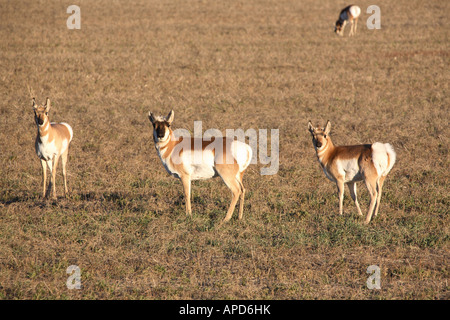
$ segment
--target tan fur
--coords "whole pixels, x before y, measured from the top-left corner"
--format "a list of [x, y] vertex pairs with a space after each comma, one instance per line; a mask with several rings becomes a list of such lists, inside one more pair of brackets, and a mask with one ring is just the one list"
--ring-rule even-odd
[[[66, 174], [66, 165], [68, 157], [68, 151], [72, 136], [71, 129], [69, 130], [70, 125], [62, 123], [50, 123], [48, 115], [50, 108], [50, 100], [47, 98], [45, 105], [37, 106], [33, 97], [33, 107], [35, 115], [35, 121], [38, 128], [35, 144], [36, 152], [41, 161], [43, 181], [43, 197], [48, 197], [53, 190], [52, 198], [56, 200], [56, 188], [55, 184], [56, 180], [56, 171], [60, 156], [62, 159], [62, 165], [64, 185], [64, 195], [67, 196], [68, 192]], [[47, 176], [46, 172], [48, 166], [51, 175], [51, 179], [47, 188]]]
[[[180, 137], [177, 142], [170, 125], [173, 120], [173, 111], [166, 117], [155, 117], [149, 112], [149, 118], [153, 126], [153, 135], [155, 146], [162, 161], [168, 171], [182, 181], [186, 202], [186, 214], [192, 216], [190, 193], [192, 177], [189, 172], [192, 167], [183, 162], [179, 163], [175, 163], [173, 159], [175, 155], [174, 149], [180, 143], [185, 142], [184, 139], [191, 139], [190, 144], [192, 151], [196, 142], [195, 138], [186, 138]], [[211, 151], [214, 159], [212, 166], [214, 173], [211, 177], [220, 176], [224, 182], [232, 192], [232, 200], [223, 222], [230, 220], [238, 200], [240, 200], [239, 215], [240, 220], [243, 216], [243, 212], [245, 189], [242, 182], [245, 168], [240, 171], [240, 166], [236, 159], [231, 157], [233, 163], [227, 163], [227, 157], [232, 156], [231, 145], [234, 140], [223, 138], [213, 138], [210, 140], [202, 140], [201, 143], [202, 152], [207, 152]], [[211, 148], [207, 148], [213, 143], [222, 143], [222, 150], [218, 150]], [[183, 150], [181, 150], [178, 155], [183, 157]], [[251, 148], [248, 156], [251, 160]], [[210, 169], [209, 165], [205, 165], [205, 168]]]
[[[381, 198], [382, 187], [388, 171], [383, 175], [378, 173], [374, 163], [372, 145], [336, 146], [333, 143], [329, 135], [332, 124], [328, 121], [325, 128], [314, 127], [310, 121], [308, 127], [313, 139], [313, 143], [319, 162], [328, 178], [336, 183], [339, 197], [339, 211], [342, 216], [343, 212], [344, 185], [348, 184], [351, 196], [357, 208], [359, 215], [363, 216], [357, 199], [356, 188], [356, 181], [364, 181], [371, 197], [371, 200], [365, 222], [367, 225], [370, 221], [373, 213], [378, 214], [380, 200]], [[390, 168], [391, 160], [389, 154], [387, 153], [388, 168]]]

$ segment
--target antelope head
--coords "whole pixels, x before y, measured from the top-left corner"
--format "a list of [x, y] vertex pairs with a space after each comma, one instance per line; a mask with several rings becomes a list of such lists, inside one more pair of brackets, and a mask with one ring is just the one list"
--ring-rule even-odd
[[155, 116], [153, 113], [149, 112], [148, 117], [153, 126], [153, 136], [155, 143], [161, 142], [165, 141], [170, 138], [170, 134], [171, 130], [170, 128], [172, 121], [173, 123], [174, 116], [174, 112], [172, 109], [166, 117], [162, 116]]
[[38, 106], [36, 103], [35, 98], [32, 99], [34, 113], [35, 115], [35, 121], [38, 126], [42, 126], [46, 124], [49, 120], [48, 115], [48, 113], [50, 109], [50, 101], [47, 97], [45, 105]]
[[308, 128], [312, 136], [312, 139], [314, 147], [316, 151], [326, 147], [327, 144], [330, 138], [329, 139], [329, 135], [331, 128], [331, 122], [328, 120], [326, 125], [325, 128], [315, 127], [312, 125], [311, 121], [309, 121], [308, 126]]

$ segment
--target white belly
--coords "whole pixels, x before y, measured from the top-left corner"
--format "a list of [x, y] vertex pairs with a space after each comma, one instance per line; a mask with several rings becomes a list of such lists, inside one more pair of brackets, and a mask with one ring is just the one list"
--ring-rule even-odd
[[216, 172], [212, 166], [206, 165], [192, 165], [191, 168], [191, 180], [199, 180], [208, 179], [213, 177], [216, 176]]
[[358, 160], [356, 157], [355, 159], [337, 160], [338, 172], [344, 177], [344, 181], [345, 183], [354, 181], [358, 181], [362, 179], [360, 172], [360, 169], [358, 164]]
[[214, 160], [214, 153], [210, 150], [203, 150], [195, 151], [185, 151], [182, 155], [182, 161], [184, 170], [189, 174], [192, 180], [197, 180], [208, 179], [213, 177], [217, 174], [214, 168], [215, 163]]
[[171, 157], [171, 161], [162, 158], [160, 153], [158, 149], [158, 154], [167, 172], [177, 178], [181, 178], [181, 174], [177, 171], [180, 170], [189, 174], [192, 180], [197, 180], [208, 179], [213, 177], [217, 175], [217, 174], [214, 168], [214, 154], [211, 152], [198, 152], [184, 151], [180, 157], [175, 155]]
[[47, 161], [52, 160], [54, 156], [58, 154], [58, 150], [57, 149], [54, 141], [50, 142], [52, 143], [37, 143], [36, 148], [36, 152], [39, 158], [43, 159]]

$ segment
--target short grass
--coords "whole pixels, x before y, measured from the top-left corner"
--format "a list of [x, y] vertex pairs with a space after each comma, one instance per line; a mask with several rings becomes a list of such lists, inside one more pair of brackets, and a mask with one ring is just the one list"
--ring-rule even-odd
[[[380, 1], [382, 30], [368, 30], [365, 26], [367, 1], [358, 2], [363, 11], [356, 38], [334, 36], [332, 26], [345, 2], [339, 1], [145, 1], [80, 1], [82, 19], [81, 30], [66, 29], [66, 3], [51, 1], [0, 1], [0, 41], [0, 297], [4, 299], [448, 299], [449, 225], [448, 125], [449, 121], [449, 3], [445, 1]], [[193, 216], [186, 218], [181, 183], [165, 172], [154, 149], [148, 111], [166, 115], [173, 108], [175, 112], [174, 127], [193, 130], [193, 120], [203, 120], [203, 129], [280, 129], [280, 165], [277, 175], [260, 176], [261, 163], [250, 167], [243, 180], [247, 191], [243, 221], [234, 216], [230, 223], [220, 226], [232, 195], [220, 180], [193, 182]], [[324, 125], [328, 118], [333, 123], [332, 137], [337, 145], [384, 141], [393, 144], [399, 158], [386, 182], [380, 212], [370, 225], [364, 225], [346, 191], [343, 216], [339, 216], [335, 185], [326, 179], [318, 164], [307, 129], [308, 120]], [[47, 95], [53, 102], [51, 121], [67, 121], [75, 129], [68, 162], [70, 197], [62, 198], [62, 176], [58, 171], [58, 201], [40, 199], [40, 165], [34, 151], [35, 127], [29, 91], [42, 103]], [[80, 266], [82, 290], [68, 290], [66, 268], [71, 265]], [[366, 285], [369, 265], [381, 267], [381, 290], [369, 290]], [[362, 183], [357, 191], [364, 212], [368, 206], [368, 195]]]

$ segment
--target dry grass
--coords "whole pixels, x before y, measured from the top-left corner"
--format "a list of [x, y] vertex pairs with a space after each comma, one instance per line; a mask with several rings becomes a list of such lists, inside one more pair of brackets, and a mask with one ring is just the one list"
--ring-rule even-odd
[[[0, 95], [0, 298], [9, 299], [448, 299], [449, 221], [448, 125], [449, 121], [449, 1], [380, 1], [382, 30], [366, 29], [368, 0], [359, 2], [363, 15], [355, 38], [339, 38], [332, 33], [339, 10], [348, 3], [341, 1], [143, 1], [104, 1], [78, 1], [82, 17], [81, 30], [66, 30], [66, 3], [55, 1], [0, 1]], [[185, 218], [181, 183], [166, 174], [154, 150], [147, 111], [166, 114], [172, 107], [175, 111], [175, 127], [193, 130], [193, 120], [203, 120], [203, 128], [280, 129], [280, 167], [277, 176], [260, 176], [260, 165], [252, 166], [244, 178], [247, 194], [243, 221], [233, 220], [219, 229], [232, 195], [219, 179], [193, 183], [193, 218]], [[379, 216], [365, 227], [346, 191], [343, 217], [338, 216], [338, 201], [333, 184], [326, 179], [316, 160], [306, 125], [309, 119], [324, 124], [328, 118], [333, 122], [332, 136], [336, 144], [391, 142], [399, 158], [386, 183]], [[40, 165], [34, 151], [35, 129], [28, 86], [42, 103], [47, 95], [54, 101], [50, 120], [70, 122], [75, 132], [68, 159], [70, 198], [53, 202], [40, 199]], [[82, 268], [82, 290], [68, 290], [66, 268], [73, 264]], [[366, 267], [375, 264], [381, 267], [381, 290], [368, 290]], [[358, 186], [361, 206], [367, 208], [369, 196], [362, 185]], [[62, 178], [59, 170], [57, 192], [62, 195]]]

